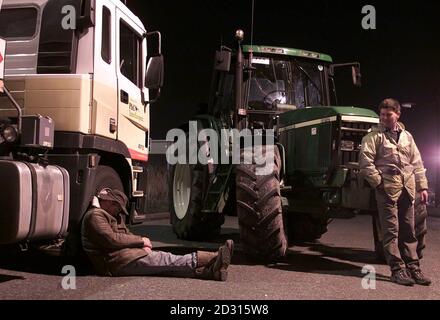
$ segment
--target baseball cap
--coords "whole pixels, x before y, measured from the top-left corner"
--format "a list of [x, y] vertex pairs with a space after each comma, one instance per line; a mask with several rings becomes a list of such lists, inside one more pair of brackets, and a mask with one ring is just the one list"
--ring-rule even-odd
[[126, 207], [128, 200], [127, 196], [121, 191], [119, 190], [113, 190], [109, 188], [104, 188], [96, 195], [99, 199], [111, 201], [116, 202], [120, 205], [121, 210], [127, 215], [129, 215], [128, 211], [127, 211]]

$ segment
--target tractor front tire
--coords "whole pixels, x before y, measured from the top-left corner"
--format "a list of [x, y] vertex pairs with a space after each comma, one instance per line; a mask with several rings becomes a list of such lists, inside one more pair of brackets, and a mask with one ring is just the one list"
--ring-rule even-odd
[[287, 218], [288, 222], [287, 222], [289, 238], [290, 243], [296, 243], [313, 242], [321, 238], [322, 235], [327, 232], [327, 227], [329, 223], [329, 219], [327, 217], [325, 212], [322, 213], [322, 216], [317, 217], [310, 214], [298, 212], [291, 212]]
[[194, 165], [178, 163], [171, 168], [170, 204], [171, 222], [174, 232], [180, 239], [189, 240], [209, 240], [218, 236], [221, 230], [221, 226], [224, 222], [224, 215], [220, 213], [206, 213], [202, 212], [202, 204], [204, 192], [208, 177], [208, 166], [199, 164]]

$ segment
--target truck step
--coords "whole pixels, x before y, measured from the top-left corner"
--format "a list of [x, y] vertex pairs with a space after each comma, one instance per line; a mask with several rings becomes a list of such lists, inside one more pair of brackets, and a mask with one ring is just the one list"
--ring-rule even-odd
[[145, 197], [144, 196], [144, 191], [133, 191], [132, 196], [132, 197], [137, 198]]
[[144, 167], [134, 166], [132, 167], [133, 173], [142, 173], [144, 172], [144, 168], [142, 168]]

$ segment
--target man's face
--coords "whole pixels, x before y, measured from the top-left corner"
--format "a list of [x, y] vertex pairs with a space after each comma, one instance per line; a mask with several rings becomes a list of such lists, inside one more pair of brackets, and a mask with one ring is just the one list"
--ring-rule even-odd
[[113, 201], [104, 200], [100, 200], [100, 204], [101, 208], [113, 216], [117, 216], [121, 211], [120, 205], [117, 202]]
[[389, 108], [388, 109], [384, 108], [380, 110], [380, 119], [381, 123], [385, 125], [387, 128], [394, 129], [396, 124], [398, 121], [400, 117], [400, 113], [398, 113]]

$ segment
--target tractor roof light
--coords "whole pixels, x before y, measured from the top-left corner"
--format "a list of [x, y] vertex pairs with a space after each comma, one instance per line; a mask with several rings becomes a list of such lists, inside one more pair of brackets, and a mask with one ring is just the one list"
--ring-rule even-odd
[[8, 125], [1, 129], [1, 134], [7, 143], [13, 143], [17, 141], [18, 139], [18, 131], [14, 126]]
[[244, 37], [244, 31], [240, 29], [236, 31], [235, 36], [236, 40], [240, 42], [243, 41]]

